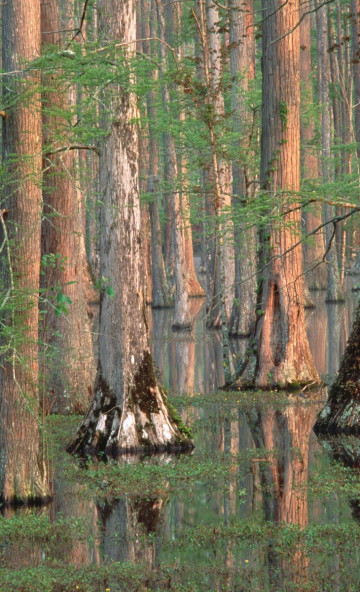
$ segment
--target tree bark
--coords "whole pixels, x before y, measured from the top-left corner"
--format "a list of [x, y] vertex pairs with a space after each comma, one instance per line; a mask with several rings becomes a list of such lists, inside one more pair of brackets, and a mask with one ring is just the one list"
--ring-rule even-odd
[[[85, 223], [83, 197], [77, 187], [76, 166], [77, 151], [71, 150], [44, 157], [44, 218], [42, 228], [42, 256], [46, 263], [43, 270], [42, 287], [49, 302], [46, 306], [46, 315], [43, 320], [45, 379], [49, 399], [47, 403], [51, 411], [62, 413], [68, 412], [84, 413], [88, 406], [95, 375], [95, 366], [90, 323], [88, 317], [85, 290], [85, 280], [87, 273], [87, 265], [84, 236], [85, 232]], [[43, 82], [47, 90], [43, 95], [43, 122], [46, 151], [51, 152], [59, 145], [64, 145], [71, 132], [65, 118], [71, 108], [70, 92], [56, 74], [44, 75]], [[58, 0], [41, 0], [42, 43], [45, 48], [48, 43], [62, 48], [60, 8]], [[64, 294], [70, 301], [67, 307], [68, 313], [56, 311], [58, 294]], [[67, 8], [72, 12], [73, 7], [70, 3]]]
[[253, 140], [254, 113], [249, 112], [247, 104], [247, 95], [255, 78], [255, 48], [254, 25], [254, 11], [253, 0], [231, 0], [230, 5], [230, 64], [232, 83], [232, 107], [233, 131], [240, 139], [235, 142], [234, 148], [237, 153], [232, 165], [232, 178], [233, 208], [239, 220], [235, 222], [234, 229], [235, 287], [234, 298], [229, 325], [229, 334], [235, 336], [249, 336], [255, 322], [257, 272], [256, 239], [256, 229], [247, 219], [246, 207], [249, 201], [254, 195], [254, 186], [249, 163]]
[[[301, 92], [301, 106], [305, 113], [301, 120], [300, 136], [301, 140], [301, 156], [302, 178], [311, 182], [316, 182], [319, 174], [318, 158], [314, 144], [315, 138], [315, 123], [313, 117], [305, 111], [312, 108], [314, 99], [313, 94], [313, 70], [311, 54], [311, 38], [310, 15], [304, 15], [309, 7], [304, 5], [299, 9], [303, 19], [300, 24], [300, 45], [301, 49], [300, 64]], [[320, 290], [326, 290], [326, 266], [323, 260], [325, 250], [324, 233], [320, 231], [314, 235], [313, 240], [304, 244], [304, 266], [306, 283], [309, 289]], [[311, 210], [304, 212], [305, 227], [306, 236], [323, 223], [322, 214], [323, 206], [316, 204]]]
[[206, 0], [206, 27], [204, 43], [204, 59], [207, 63], [205, 69], [208, 94], [208, 103], [210, 116], [208, 122], [212, 160], [213, 198], [217, 219], [215, 242], [213, 291], [211, 295], [212, 302], [208, 314], [208, 326], [216, 328], [229, 321], [234, 294], [234, 248], [233, 223], [231, 217], [231, 200], [232, 178], [231, 163], [225, 159], [220, 150], [221, 137], [224, 133], [225, 119], [225, 106], [222, 81], [223, 66], [222, 43], [220, 28], [220, 17], [217, 3], [212, 0]]
[[3, 281], [1, 311], [2, 321], [0, 377], [0, 499], [6, 503], [28, 503], [49, 500], [49, 492], [43, 445], [39, 427], [38, 298], [40, 283], [41, 191], [41, 160], [42, 142], [40, 97], [38, 88], [40, 81], [38, 72], [20, 73], [25, 62], [40, 56], [40, 4], [38, 0], [10, 0], [2, 7], [2, 25], [3, 69], [10, 74], [3, 79], [3, 98], [6, 116], [3, 120], [3, 156], [6, 172], [4, 192], [5, 196], [0, 217], [2, 250], [1, 259]]
[[[104, 120], [108, 133], [100, 154], [100, 183], [103, 206], [101, 216], [101, 277], [111, 278], [114, 289], [113, 299], [104, 286], [101, 294], [98, 369], [92, 404], [77, 433], [66, 449], [71, 453], [104, 452], [111, 454], [125, 452], [172, 450], [192, 447], [192, 441], [181, 432], [169, 412], [164, 394], [156, 378], [149, 349], [144, 284], [143, 242], [139, 193], [138, 166], [138, 135], [135, 120], [137, 113], [135, 97], [118, 84], [109, 89], [111, 96], [110, 109], [106, 112], [112, 114], [111, 122]], [[134, 49], [131, 43], [136, 39], [136, 13], [134, 0], [101, 0], [98, 5], [100, 39], [106, 45], [118, 40], [126, 44], [123, 55], [124, 65], [128, 64]], [[130, 82], [132, 74], [128, 72]]]
[[317, 421], [315, 428], [317, 432], [336, 433], [360, 433], [360, 345], [360, 305], [358, 305], [353, 326], [344, 355], [342, 359], [337, 377], [330, 389], [328, 400]]
[[351, 5], [351, 26], [352, 48], [352, 54], [351, 58], [352, 70], [354, 85], [354, 98], [353, 96], [354, 103], [353, 107], [354, 113], [354, 133], [356, 144], [356, 149], [358, 160], [360, 160], [360, 0], [352, 0]]
[[[171, 214], [174, 255], [175, 297], [175, 309], [173, 327], [174, 330], [189, 330], [192, 325], [192, 321], [189, 309], [189, 298], [186, 274], [184, 223], [181, 206], [181, 197], [179, 187], [179, 174], [174, 136], [169, 131], [165, 136], [168, 178], [170, 185]], [[157, 3], [160, 37], [164, 39], [166, 30], [164, 16], [164, 3]], [[169, 111], [171, 102], [169, 88], [167, 82], [162, 86], [163, 106], [165, 113], [169, 116]], [[160, 44], [160, 53], [163, 65], [166, 63], [166, 50], [163, 44]]]
[[261, 165], [260, 179], [264, 198], [270, 199], [272, 210], [279, 216], [259, 233], [262, 250], [260, 260], [261, 275], [259, 289], [256, 325], [245, 357], [232, 381], [232, 387], [240, 388], [249, 387], [268, 388], [276, 386], [283, 388], [295, 388], [301, 385], [319, 382], [306, 335], [303, 302], [303, 284], [302, 251], [300, 246], [295, 247], [300, 229], [300, 210], [296, 201], [300, 180], [300, 121], [299, 104], [300, 82], [299, 69], [300, 48], [299, 37], [299, 0], [283, 3], [279, 0], [263, 2], [263, 73], [262, 84], [264, 100], [262, 110]]
[[[322, 110], [321, 126], [322, 144], [322, 178], [324, 184], [329, 183], [331, 179], [331, 167], [330, 163], [331, 151], [331, 127], [329, 94], [330, 72], [329, 56], [327, 51], [328, 43], [327, 5], [321, 5], [321, 0], [316, 0], [316, 4], [318, 9], [316, 13], [317, 33], [318, 68], [320, 99]], [[326, 248], [327, 278], [327, 287], [326, 298], [328, 302], [341, 301], [344, 299], [343, 293], [340, 282], [339, 268], [335, 243], [335, 232], [330, 224], [326, 224]], [[333, 206], [325, 204], [325, 221], [332, 219], [334, 217]]]
[[[194, 260], [193, 237], [190, 210], [190, 203], [188, 183], [189, 176], [188, 173], [188, 163], [185, 151], [179, 150], [178, 155], [179, 168], [181, 175], [181, 207], [184, 229], [184, 243], [187, 291], [190, 298], [200, 298], [205, 297], [205, 292], [199, 282], [196, 271]], [[181, 3], [174, 3], [167, 6], [171, 16], [172, 32], [170, 40], [171, 46], [177, 42], [177, 59], [180, 64], [183, 60], [184, 56], [184, 44], [179, 45], [178, 37], [181, 32]], [[184, 109], [180, 111], [179, 118], [183, 130], [186, 126], [186, 113]], [[181, 137], [180, 142], [184, 139]]]
[[[160, 197], [159, 188], [159, 146], [156, 140], [154, 125], [158, 117], [156, 106], [156, 93], [153, 88], [147, 93], [146, 102], [147, 108], [149, 140], [148, 147], [148, 157], [149, 161], [147, 175], [147, 191], [150, 197], [149, 208], [151, 235], [151, 260], [152, 282], [152, 306], [155, 308], [169, 307], [173, 305], [167, 280], [164, 259], [162, 249], [162, 237], [159, 212], [159, 201]], [[143, 49], [144, 53], [150, 56], [152, 55], [150, 43], [145, 40], [151, 37], [156, 37], [156, 32], [151, 7], [149, 0], [142, 0], [141, 6], [142, 10], [142, 19], [141, 26], [143, 41]], [[156, 70], [150, 69], [150, 75], [154, 83], [157, 81], [158, 75]]]

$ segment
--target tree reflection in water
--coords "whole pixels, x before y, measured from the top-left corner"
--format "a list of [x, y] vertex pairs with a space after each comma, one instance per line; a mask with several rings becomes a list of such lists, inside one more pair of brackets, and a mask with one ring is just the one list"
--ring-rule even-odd
[[[309, 458], [309, 447], [312, 430], [318, 412], [324, 400], [324, 393], [320, 390], [315, 397], [315, 403], [306, 404], [306, 400], [299, 397], [292, 396], [294, 402], [283, 410], [261, 410], [249, 418], [249, 425], [257, 448], [261, 449], [274, 450], [273, 462], [267, 463], [259, 463], [258, 468], [262, 485], [263, 503], [265, 520], [298, 525], [305, 528], [308, 524], [308, 494], [307, 489]], [[309, 558], [303, 548], [298, 547], [292, 556], [288, 559], [284, 559], [278, 556], [270, 540], [268, 548], [268, 564], [270, 581], [274, 589], [283, 589], [284, 581], [291, 581], [295, 584], [301, 583], [305, 586], [308, 578]]]
[[[65, 520], [83, 519], [92, 532], [59, 544], [56, 549], [51, 550], [25, 542], [20, 547], [8, 541], [0, 551], [1, 566], [37, 566], [55, 561], [63, 565], [106, 567], [115, 562], [129, 562], [144, 565], [153, 581], [165, 574], [167, 566], [179, 575], [172, 577], [178, 588], [189, 581], [200, 582], [199, 589], [233, 590], [244, 577], [243, 590], [302, 590], [314, 584], [314, 574], [322, 573], [321, 563], [307, 555], [305, 546], [290, 547], [283, 552], [282, 541], [289, 531], [282, 523], [293, 524], [303, 528], [324, 521], [324, 493], [319, 493], [313, 502], [309, 519], [307, 484], [309, 463], [309, 445], [312, 452], [316, 447], [316, 436], [311, 434], [322, 394], [310, 397], [289, 395], [287, 405], [275, 405], [277, 396], [262, 396], [243, 395], [239, 405], [236, 394], [226, 402], [221, 393], [214, 392], [224, 381], [221, 332], [207, 331], [204, 310], [200, 311], [191, 333], [173, 334], [171, 329], [172, 318], [168, 311], [155, 310], [150, 321], [153, 327], [153, 352], [162, 380], [173, 394], [186, 395], [182, 420], [195, 426], [196, 446], [194, 456], [201, 463], [209, 463], [209, 473], [193, 479], [188, 477], [186, 495], [165, 484], [159, 491], [160, 496], [135, 497], [131, 495], [112, 502], [104, 488], [95, 501], [80, 494], [77, 484], [64, 482], [60, 473], [54, 476], [55, 495], [53, 505], [41, 510], [48, 514], [55, 527], [60, 516]], [[331, 305], [325, 308], [317, 301], [318, 309], [309, 318], [308, 331], [313, 354], [322, 375], [334, 372], [344, 346], [351, 316], [349, 307]], [[360, 444], [348, 438], [346, 444], [326, 443], [334, 457], [350, 466], [360, 467]], [[262, 534], [257, 543], [237, 536], [232, 527], [253, 522]], [[208, 526], [214, 545], [205, 543], [199, 548], [189, 541], [189, 534], [200, 532]], [[233, 360], [240, 357], [247, 340], [231, 340], [230, 345]], [[328, 503], [325, 512], [338, 519], [339, 510]], [[359, 503], [354, 499], [351, 504], [355, 516], [359, 517]], [[227, 538], [217, 537], [223, 527], [231, 535]], [[336, 557], [333, 553], [331, 568], [336, 576]], [[219, 480], [212, 479], [212, 469], [219, 470]], [[206, 571], [209, 560], [213, 561], [214, 572]], [[222, 460], [230, 465], [230, 470], [221, 468]], [[275, 524], [268, 536], [268, 523]], [[185, 539], [185, 550], [180, 546]]]

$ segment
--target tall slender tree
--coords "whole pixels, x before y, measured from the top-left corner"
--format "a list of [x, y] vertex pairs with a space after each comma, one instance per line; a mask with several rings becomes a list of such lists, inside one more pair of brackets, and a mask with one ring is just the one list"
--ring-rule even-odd
[[249, 0], [245, 3], [241, 0], [231, 0], [229, 4], [230, 10], [230, 64], [232, 84], [232, 108], [233, 130], [237, 138], [234, 144], [235, 154], [232, 167], [233, 188], [233, 206], [239, 220], [235, 222], [234, 234], [235, 238], [235, 296], [229, 326], [229, 334], [236, 336], [248, 336], [251, 332], [255, 319], [256, 289], [257, 280], [256, 267], [256, 228], [246, 221], [246, 206], [254, 193], [254, 185], [249, 164], [253, 141], [254, 114], [249, 111], [247, 104], [247, 95], [255, 78], [255, 52], [254, 11], [253, 0]]
[[5, 198], [2, 203], [0, 216], [1, 226], [2, 302], [1, 306], [2, 346], [0, 375], [0, 498], [7, 503], [23, 503], [45, 500], [49, 495], [39, 424], [38, 302], [40, 271], [42, 137], [39, 86], [39, 73], [33, 70], [23, 70], [25, 62], [40, 56], [40, 0], [9, 0], [2, 8], [2, 64], [5, 71], [9, 73], [3, 80], [3, 100], [6, 107], [3, 122], [3, 155], [6, 172], [4, 191]]
[[233, 386], [244, 386], [266, 388], [276, 385], [282, 387], [293, 387], [300, 384], [317, 383], [319, 379], [312, 359], [306, 334], [303, 304], [303, 285], [302, 250], [298, 240], [300, 229], [300, 211], [297, 200], [300, 183], [300, 115], [299, 106], [300, 78], [299, 5], [298, 0], [284, 3], [280, 0], [263, 1], [262, 74], [263, 102], [262, 107], [261, 162], [260, 179], [263, 199], [268, 199], [279, 217], [261, 229], [259, 238], [262, 250], [260, 258], [260, 280], [256, 323], [247, 352], [237, 372]]
[[[168, 307], [172, 305], [172, 301], [166, 275], [164, 259], [162, 249], [161, 227], [159, 210], [160, 192], [159, 182], [160, 170], [159, 144], [157, 140], [154, 127], [158, 116], [156, 102], [156, 93], [155, 88], [151, 88], [147, 94], [146, 101], [148, 124], [148, 133], [149, 137], [148, 152], [147, 191], [150, 197], [149, 206], [149, 210], [151, 234], [151, 260], [152, 282], [152, 304], [153, 308]], [[141, 29], [143, 41], [142, 42], [144, 53], [154, 59], [156, 55], [152, 45], [148, 42], [150, 37], [156, 38], [156, 20], [155, 16], [156, 12], [152, 8], [152, 3], [148, 0], [142, 0], [141, 5]], [[155, 87], [158, 78], [158, 69], [152, 68], [149, 73]]]
[[[300, 42], [301, 52], [300, 67], [301, 89], [301, 105], [303, 114], [300, 131], [301, 145], [301, 178], [304, 183], [317, 181], [319, 173], [318, 156], [315, 144], [315, 121], [311, 114], [314, 102], [313, 81], [313, 68], [311, 52], [311, 20], [307, 5], [301, 4], [300, 9], [301, 16], [300, 29]], [[310, 289], [326, 290], [326, 266], [323, 261], [325, 249], [324, 233], [320, 231], [314, 234], [312, 241], [306, 242], [304, 246], [304, 266], [306, 283]], [[311, 210], [304, 212], [305, 232], [308, 235], [322, 224], [323, 205], [316, 203]]]
[[[156, 378], [149, 349], [144, 282], [143, 240], [139, 194], [138, 165], [138, 135], [136, 123], [137, 111], [136, 100], [132, 90], [134, 80], [131, 68], [131, 58], [135, 50], [134, 43], [136, 39], [136, 0], [100, 0], [98, 4], [99, 36], [105, 52], [109, 52], [111, 63], [121, 60], [124, 70], [120, 83], [117, 76], [109, 89], [109, 109], [103, 113], [103, 124], [107, 131], [107, 136], [101, 149], [100, 160], [100, 187], [103, 205], [101, 213], [101, 277], [112, 279], [114, 294], [104, 284], [101, 296], [98, 369], [91, 406], [76, 434], [68, 447], [68, 452], [105, 451], [113, 453], [126, 451], [171, 449], [192, 446], [191, 441], [179, 431], [167, 408], [165, 396]], [[121, 48], [114, 46], [114, 41], [121, 44]]]
[[[45, 264], [43, 271], [43, 288], [49, 297], [56, 299], [47, 308], [44, 324], [46, 386], [50, 395], [49, 405], [54, 412], [86, 412], [95, 375], [95, 369], [90, 322], [88, 317], [85, 289], [87, 267], [84, 236], [85, 232], [84, 201], [78, 186], [78, 179], [76, 162], [77, 152], [69, 149], [71, 143], [68, 119], [71, 107], [73, 88], [68, 89], [56, 73], [44, 75], [43, 116], [45, 149], [43, 182], [44, 190], [44, 216], [42, 230], [42, 253]], [[61, 25], [60, 6], [59, 0], [43, 0], [41, 6], [42, 41], [44, 49], [48, 45], [63, 47], [61, 30], [66, 28]], [[59, 315], [56, 306], [59, 295], [68, 299], [69, 305]], [[73, 4], [69, 1], [66, 6], [68, 15], [73, 22]], [[64, 151], [55, 152], [58, 147]]]
[[[182, 215], [180, 185], [180, 179], [174, 135], [169, 130], [165, 135], [165, 146], [167, 166], [167, 178], [171, 203], [171, 216], [174, 263], [175, 291], [175, 310], [173, 328], [176, 330], [187, 330], [191, 327], [192, 323], [189, 307], [189, 296], [186, 275], [185, 239], [184, 228], [184, 220]], [[159, 30], [160, 37], [164, 40], [166, 35], [165, 16], [165, 2], [157, 2], [157, 7]], [[163, 107], [169, 121], [171, 120], [170, 109], [170, 92], [169, 85], [165, 82], [162, 87]], [[160, 46], [160, 54], [164, 67], [166, 63], [166, 47], [161, 43]]]
[[[320, 100], [322, 111], [321, 126], [322, 148], [322, 179], [324, 184], [329, 183], [332, 179], [330, 159], [331, 155], [331, 126], [329, 97], [330, 71], [329, 55], [327, 50], [328, 46], [328, 31], [327, 6], [322, 4], [321, 0], [316, 0], [317, 12], [316, 11], [317, 34], [318, 70]], [[330, 224], [326, 225], [326, 251], [327, 273], [327, 288], [326, 297], [328, 301], [339, 301], [343, 300], [343, 293], [340, 282], [340, 276], [335, 241], [335, 232]], [[334, 217], [333, 206], [326, 204], [324, 209], [325, 211], [325, 220], [328, 221]]]

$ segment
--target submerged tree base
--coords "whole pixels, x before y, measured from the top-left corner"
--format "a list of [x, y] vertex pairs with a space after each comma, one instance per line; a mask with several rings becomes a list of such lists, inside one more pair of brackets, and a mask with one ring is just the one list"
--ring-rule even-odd
[[360, 434], [360, 305], [358, 305], [352, 330], [340, 367], [338, 375], [329, 392], [329, 397], [325, 407], [320, 414], [315, 426], [315, 432], [333, 434], [337, 433]]
[[114, 394], [102, 376], [101, 369], [99, 367], [95, 390], [94, 399], [86, 416], [74, 437], [66, 448], [69, 453], [83, 455], [92, 454], [104, 454], [111, 456], [122, 454], [142, 453], [175, 452], [192, 450], [194, 445], [189, 432], [177, 417], [172, 412], [166, 401], [166, 395], [158, 383], [154, 371], [152, 357], [148, 351], [144, 351], [141, 363], [121, 407], [118, 403]]
[[[266, 373], [258, 355], [250, 347], [245, 354], [235, 374], [231, 379], [223, 388], [228, 391], [233, 390], [252, 390], [256, 389], [267, 390], [276, 389], [294, 392], [301, 390], [306, 391], [317, 389], [322, 385], [316, 372], [314, 365], [302, 358], [293, 360], [285, 359], [275, 365], [268, 364]], [[266, 358], [263, 362], [267, 362]]]

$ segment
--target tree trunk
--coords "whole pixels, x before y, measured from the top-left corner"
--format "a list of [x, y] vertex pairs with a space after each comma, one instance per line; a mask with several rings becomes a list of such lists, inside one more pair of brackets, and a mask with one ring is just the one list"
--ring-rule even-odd
[[[191, 222], [189, 193], [188, 182], [189, 177], [188, 172], [188, 165], [187, 158], [184, 151], [179, 150], [178, 157], [179, 167], [181, 174], [181, 208], [184, 227], [184, 243], [185, 257], [186, 275], [187, 291], [190, 298], [201, 298], [205, 297], [205, 292], [199, 282], [196, 271], [194, 260], [193, 237]], [[171, 14], [172, 28], [172, 38], [174, 38], [174, 45], [181, 30], [181, 7], [180, 3], [173, 3], [168, 6], [168, 10]], [[184, 54], [183, 44], [177, 47], [177, 59], [180, 64], [183, 60]], [[186, 114], [185, 110], [181, 110], [179, 116], [182, 129], [186, 128]], [[171, 43], [173, 46], [173, 41], [171, 38]]]
[[[300, 24], [300, 45], [301, 49], [300, 64], [301, 92], [301, 105], [304, 112], [301, 122], [300, 134], [301, 138], [301, 157], [302, 179], [316, 182], [319, 174], [318, 159], [314, 145], [315, 135], [315, 123], [313, 117], [305, 111], [313, 107], [313, 71], [311, 55], [311, 39], [310, 16], [303, 14], [308, 10], [308, 6], [303, 6], [300, 11], [303, 18]], [[326, 290], [326, 266], [323, 260], [325, 251], [324, 232], [318, 231], [310, 242], [304, 242], [304, 266], [306, 283], [309, 289], [320, 290]], [[305, 235], [309, 234], [323, 223], [322, 214], [323, 206], [316, 203], [311, 210], [304, 212], [305, 226]]]
[[[348, 62], [346, 49], [348, 44], [345, 40], [350, 38], [348, 31], [343, 31], [343, 12], [338, 0], [335, 3], [335, 11], [329, 4], [329, 21], [330, 63], [332, 96], [334, 131], [334, 146], [338, 156], [336, 160], [335, 173], [335, 179], [349, 179], [351, 172], [351, 155], [349, 148], [351, 141], [350, 131], [351, 127], [350, 121], [351, 115], [351, 97], [349, 91], [351, 85], [349, 81]], [[347, 234], [342, 223], [336, 225], [336, 244], [339, 268], [340, 284], [343, 285], [344, 281], [346, 258]], [[335, 215], [340, 216], [346, 212], [343, 207], [337, 206]], [[344, 21], [349, 22], [347, 14]]]
[[[135, 120], [137, 113], [135, 97], [119, 85], [112, 85], [110, 109], [106, 112], [112, 114], [112, 120], [104, 123], [108, 131], [107, 138], [101, 150], [100, 183], [103, 204], [101, 218], [101, 276], [112, 280], [114, 291], [113, 298], [105, 285], [101, 295], [98, 369], [92, 404], [77, 433], [68, 446], [68, 451], [74, 453], [99, 452], [116, 453], [125, 452], [171, 450], [193, 447], [190, 439], [181, 432], [169, 412], [164, 394], [156, 379], [151, 355], [149, 349], [144, 293], [143, 237], [142, 233], [138, 173], [138, 138]], [[131, 43], [136, 37], [136, 13], [134, 0], [101, 0], [98, 5], [99, 25], [99, 36], [104, 45], [120, 39], [125, 45], [124, 54], [124, 67], [135, 50]], [[112, 52], [111, 46], [107, 51]]]
[[[209, 111], [212, 115], [208, 122], [212, 155], [213, 196], [218, 220], [217, 224], [215, 241], [219, 244], [215, 245], [215, 258], [218, 251], [218, 261], [219, 275], [218, 282], [214, 280], [214, 291], [212, 295], [213, 302], [208, 314], [208, 326], [215, 327], [227, 322], [230, 317], [234, 293], [234, 249], [233, 224], [231, 216], [231, 200], [232, 178], [231, 164], [221, 154], [220, 146], [226, 123], [222, 77], [223, 71], [223, 59], [222, 42], [220, 28], [220, 17], [217, 3], [212, 0], [206, 0], [206, 40], [204, 46], [204, 58], [207, 62], [205, 70], [207, 79]], [[220, 319], [217, 310], [222, 311]], [[217, 307], [215, 301], [219, 301]]]
[[360, 305], [358, 305], [353, 326], [344, 355], [342, 359], [337, 377], [330, 389], [327, 403], [320, 415], [316, 424], [316, 431], [330, 433], [360, 433], [360, 349], [359, 345], [360, 339]]
[[[330, 71], [328, 45], [327, 6], [321, 4], [322, 0], [316, 0], [318, 9], [316, 13], [317, 33], [318, 69], [319, 80], [320, 100], [322, 108], [321, 130], [322, 140], [322, 178], [324, 184], [329, 183], [331, 179], [331, 167], [330, 163], [331, 153], [331, 127], [329, 93]], [[326, 225], [326, 248], [327, 278], [327, 287], [326, 300], [329, 302], [342, 301], [344, 298], [340, 282], [340, 278], [335, 241], [335, 229], [329, 224]], [[333, 218], [333, 206], [325, 204], [325, 222]]]
[[[148, 154], [149, 164], [147, 174], [147, 191], [150, 197], [149, 207], [151, 234], [152, 305], [155, 308], [169, 307], [173, 305], [167, 280], [164, 259], [162, 249], [162, 241], [159, 211], [159, 201], [160, 197], [159, 188], [159, 147], [155, 135], [154, 125], [157, 120], [156, 97], [155, 89], [151, 89], [148, 93], [146, 99], [148, 122], [149, 143], [148, 144]], [[143, 50], [145, 54], [151, 56], [151, 47], [147, 39], [151, 37], [156, 37], [156, 31], [154, 25], [154, 18], [150, 9], [152, 3], [148, 0], [142, 0], [141, 6], [142, 10], [142, 26]], [[158, 77], [156, 70], [150, 69], [150, 76], [155, 84]]]
[[249, 200], [254, 194], [254, 186], [249, 163], [249, 155], [252, 151], [254, 114], [250, 112], [247, 103], [247, 94], [255, 77], [255, 48], [254, 25], [254, 11], [253, 0], [249, 0], [245, 3], [241, 0], [232, 0], [230, 4], [230, 62], [232, 85], [232, 107], [233, 131], [240, 139], [234, 144], [237, 154], [232, 166], [233, 183], [232, 187], [233, 199], [233, 207], [237, 219], [234, 230], [235, 246], [235, 286], [234, 299], [229, 326], [229, 334], [235, 336], [249, 336], [255, 322], [256, 292], [257, 277], [256, 266], [256, 228], [246, 220], [247, 216], [246, 206]]
[[296, 246], [300, 229], [300, 210], [296, 201], [300, 180], [300, 128], [299, 97], [300, 89], [299, 64], [300, 50], [298, 21], [299, 17], [299, 1], [283, 3], [279, 0], [263, 2], [263, 73], [262, 84], [264, 98], [262, 113], [261, 162], [261, 184], [264, 197], [270, 200], [273, 212], [277, 211], [278, 219], [272, 221], [260, 234], [262, 249], [260, 264], [262, 277], [260, 281], [256, 324], [247, 353], [234, 378], [232, 387], [248, 387], [269, 388], [275, 386], [289, 388], [320, 382], [312, 359], [306, 334], [303, 295], [302, 249], [300, 245]]
[[351, 5], [351, 21], [352, 51], [351, 59], [354, 88], [354, 104], [353, 108], [354, 112], [354, 133], [356, 144], [356, 149], [358, 160], [360, 160], [360, 0], [352, 0]]
[[[173, 327], [174, 330], [186, 330], [190, 329], [192, 325], [192, 321], [189, 309], [189, 298], [186, 274], [184, 223], [181, 207], [181, 197], [179, 187], [179, 176], [175, 143], [174, 138], [170, 131], [165, 135], [168, 176], [170, 187], [171, 213], [174, 254], [175, 297], [175, 309]], [[163, 108], [170, 121], [170, 113], [169, 111], [171, 102], [168, 84], [164, 83], [162, 88], [163, 102]], [[159, 30], [160, 38], [164, 39], [166, 30], [164, 16], [164, 6], [159, 3], [157, 5], [158, 10]], [[163, 44], [160, 44], [160, 54], [164, 65], [166, 62], [166, 50]]]
[[[95, 374], [95, 367], [90, 323], [88, 318], [85, 291], [85, 280], [87, 273], [86, 253], [84, 243], [85, 227], [83, 198], [77, 187], [76, 158], [78, 153], [71, 149], [58, 154], [50, 154], [54, 149], [67, 145], [71, 131], [65, 118], [71, 107], [70, 92], [56, 74], [44, 75], [43, 82], [47, 89], [43, 96], [43, 122], [47, 156], [44, 157], [44, 217], [42, 229], [42, 253], [44, 264], [42, 287], [49, 302], [43, 322], [45, 379], [49, 399], [47, 403], [52, 412], [84, 413], [88, 407]], [[41, 8], [42, 43], [62, 47], [60, 8], [58, 0], [42, 0]], [[70, 300], [64, 311], [57, 305], [63, 296]], [[73, 7], [70, 2], [68, 6], [69, 13]]]
[[39, 392], [38, 388], [39, 372], [38, 349], [38, 302], [40, 271], [41, 203], [41, 159], [42, 143], [40, 98], [38, 88], [40, 82], [38, 73], [32, 69], [31, 74], [13, 74], [22, 70], [24, 62], [40, 56], [40, 2], [35, 0], [10, 0], [2, 7], [2, 24], [3, 70], [12, 74], [3, 78], [3, 98], [6, 116], [3, 120], [3, 157], [6, 170], [5, 200], [1, 210], [2, 276], [2, 294], [1, 313], [2, 319], [0, 383], [0, 499], [6, 503], [27, 503], [45, 501], [49, 496], [43, 446], [39, 428]]

